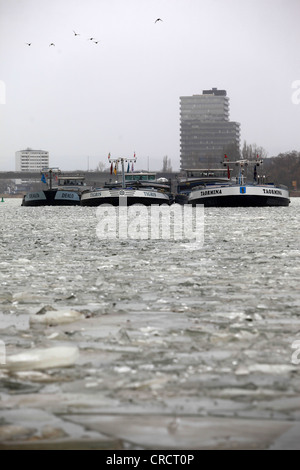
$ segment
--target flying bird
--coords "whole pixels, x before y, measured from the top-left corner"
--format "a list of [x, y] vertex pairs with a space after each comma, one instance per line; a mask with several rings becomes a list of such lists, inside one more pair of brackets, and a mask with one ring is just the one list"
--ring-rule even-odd
[[156, 23], [160, 21], [164, 21], [162, 19], [158, 18], [155, 20], [155, 24]]
[[100, 42], [98, 41], [94, 41], [95, 44], [98, 44]]
[[31, 46], [32, 43], [25, 43], [29, 46]]
[[93, 41], [95, 38], [92, 37], [87, 40]]
[[52, 42], [49, 46], [49, 47], [54, 46], [56, 45], [53, 43]]
[[81, 34], [77, 33], [73, 30], [75, 36], [77, 36]]

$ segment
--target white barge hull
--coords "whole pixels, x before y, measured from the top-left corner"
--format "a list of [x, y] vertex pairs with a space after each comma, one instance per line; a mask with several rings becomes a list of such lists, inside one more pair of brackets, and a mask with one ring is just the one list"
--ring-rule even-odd
[[98, 206], [104, 204], [110, 204], [115, 206], [124, 205], [130, 205], [137, 204], [150, 205], [154, 204], [158, 205], [170, 203], [169, 195], [161, 192], [149, 190], [113, 189], [99, 189], [91, 192], [83, 193], [81, 197], [81, 206]]
[[25, 195], [22, 201], [22, 206], [69, 206], [80, 205], [80, 195], [77, 191], [56, 190], [47, 190], [41, 191], [31, 192]]
[[231, 186], [216, 186], [208, 188], [202, 188], [191, 191], [188, 198], [188, 203], [193, 205], [202, 204], [208, 207], [235, 207], [268, 206], [288, 206], [290, 202], [289, 191], [283, 188], [274, 186], [262, 185], [245, 185], [243, 186], [237, 185]]

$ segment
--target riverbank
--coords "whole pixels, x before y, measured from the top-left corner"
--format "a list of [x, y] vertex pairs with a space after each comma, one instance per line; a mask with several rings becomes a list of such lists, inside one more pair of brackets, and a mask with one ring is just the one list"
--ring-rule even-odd
[[0, 197], [0, 201], [3, 197], [3, 199], [22, 199], [25, 194], [25, 193], [23, 194], [1, 194]]

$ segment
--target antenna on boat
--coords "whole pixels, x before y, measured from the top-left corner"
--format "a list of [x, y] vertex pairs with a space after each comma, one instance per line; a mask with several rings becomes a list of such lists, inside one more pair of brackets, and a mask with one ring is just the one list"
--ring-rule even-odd
[[136, 155], [134, 151], [134, 157], [132, 158], [126, 158], [122, 157], [114, 159], [111, 158], [111, 154], [109, 152], [108, 156], [108, 159], [111, 164], [111, 173], [112, 175], [113, 163], [114, 165], [114, 171], [115, 175], [117, 174], [117, 170], [118, 164], [120, 161], [122, 168], [122, 188], [123, 190], [126, 186], [125, 181], [125, 162], [129, 164], [129, 162], [132, 162], [132, 166], [136, 161]]
[[[61, 172], [58, 167], [57, 169], [56, 167], [54, 168], [46, 168], [42, 169], [41, 174], [42, 174], [42, 180], [45, 184], [47, 182], [46, 179], [47, 176], [47, 179], [49, 174], [49, 189], [52, 190], [53, 188], [53, 174], [59, 175]], [[43, 179], [44, 176], [45, 179]]]
[[[229, 164], [232, 164], [238, 167], [239, 167], [238, 183], [242, 185], [244, 185], [246, 181], [245, 171], [250, 165], [254, 165], [254, 168], [263, 164], [263, 160], [261, 158], [259, 161], [259, 156], [258, 154], [256, 160], [252, 160], [244, 159], [233, 161], [229, 161], [229, 159], [227, 155], [225, 155], [223, 162], [223, 166], [224, 166], [229, 168]], [[257, 177], [257, 175], [254, 169], [254, 173]], [[255, 181], [255, 176], [254, 179]]]

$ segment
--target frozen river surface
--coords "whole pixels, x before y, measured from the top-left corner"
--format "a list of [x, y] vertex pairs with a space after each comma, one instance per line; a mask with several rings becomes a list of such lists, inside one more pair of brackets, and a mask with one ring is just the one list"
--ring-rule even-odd
[[300, 279], [300, 199], [293, 198], [290, 207], [205, 209], [204, 245], [182, 240], [99, 239], [96, 231], [98, 222], [95, 208], [79, 207], [23, 208], [19, 200], [8, 200], [0, 204], [0, 377], [0, 448], [92, 448], [107, 449], [300, 448]]

